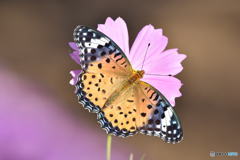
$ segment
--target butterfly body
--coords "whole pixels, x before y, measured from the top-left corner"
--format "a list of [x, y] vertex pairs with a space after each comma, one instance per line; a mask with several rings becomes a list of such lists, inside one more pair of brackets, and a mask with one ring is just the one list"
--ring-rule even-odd
[[77, 84], [76, 85], [76, 93], [81, 104], [91, 112], [97, 113], [97, 118], [102, 128], [104, 128], [108, 134], [125, 137], [135, 134], [139, 132], [148, 135], [156, 136], [161, 138], [168, 143], [175, 143], [180, 141], [183, 135], [180, 122], [172, 107], [168, 101], [159, 91], [149, 84], [141, 80], [145, 73], [144, 70], [138, 71], [133, 69], [129, 61], [126, 56], [117, 44], [104, 34], [100, 32], [84, 26], [78, 26], [74, 31], [74, 39], [80, 49], [81, 65], [83, 72], [79, 75]]
[[144, 71], [133, 71], [132, 77], [131, 75], [129, 78], [129, 79], [122, 83], [123, 84], [119, 86], [109, 98], [105, 104], [104, 106], [108, 106], [109, 104], [113, 103], [113, 101], [119, 97], [120, 95], [121, 97], [120, 93], [125, 93], [123, 92], [131, 86], [136, 84], [133, 83], [137, 83], [135, 82], [141, 80], [139, 79], [143, 77]]

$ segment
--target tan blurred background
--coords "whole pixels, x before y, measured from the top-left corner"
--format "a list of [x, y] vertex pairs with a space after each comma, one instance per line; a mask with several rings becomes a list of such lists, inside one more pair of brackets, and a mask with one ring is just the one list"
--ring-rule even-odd
[[184, 130], [184, 142], [175, 145], [165, 144], [158, 138], [139, 135], [125, 139], [113, 137], [113, 147], [119, 145], [125, 145], [131, 148], [135, 154], [140, 155], [144, 153], [147, 160], [173, 160], [177, 159], [188, 160], [197, 160], [214, 159], [209, 156], [210, 151], [226, 152], [231, 151], [236, 151], [240, 153], [240, 115], [240, 100], [239, 95], [240, 87], [239, 83], [240, 79], [240, 30], [240, 0], [230, 0], [192, 1], [180, 0], [118, 1], [93, 0], [85, 1], [78, 0], [66, 1], [13, 1], [0, 1], [0, 62], [16, 73], [48, 88], [50, 93], [67, 105], [74, 116], [79, 117], [83, 120], [97, 132], [102, 132], [102, 139], [105, 135], [96, 122], [96, 116], [87, 112], [79, 105], [73, 92], [73, 87], [68, 84], [70, 79], [69, 70], [79, 68], [68, 56], [71, 50], [67, 43], [72, 40], [72, 31], [77, 24], [83, 24], [96, 28], [97, 24], [103, 23], [108, 16], [115, 18], [122, 17], [128, 24], [131, 43], [139, 30], [146, 24], [152, 24], [156, 27], [163, 28], [164, 33], [169, 39], [168, 48], [179, 48], [181, 53], [187, 54], [188, 58], [184, 62], [184, 71], [178, 77], [185, 84], [181, 90], [183, 96], [177, 99], [176, 109], [182, 121]]

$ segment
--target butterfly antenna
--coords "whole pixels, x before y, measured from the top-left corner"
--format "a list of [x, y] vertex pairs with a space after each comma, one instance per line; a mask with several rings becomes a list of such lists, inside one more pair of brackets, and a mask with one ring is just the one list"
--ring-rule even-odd
[[145, 54], [142, 65], [141, 70], [143, 69], [144, 63], [146, 58], [147, 52], [150, 46], [150, 44], [149, 42], [145, 53]]
[[163, 75], [157, 74], [145, 73], [145, 75], [158, 76], [173, 76], [171, 75]]

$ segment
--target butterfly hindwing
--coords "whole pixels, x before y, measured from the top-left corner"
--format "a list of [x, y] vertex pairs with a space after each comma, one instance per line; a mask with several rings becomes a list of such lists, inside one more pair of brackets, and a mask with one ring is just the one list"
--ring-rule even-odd
[[137, 84], [138, 86], [138, 93], [140, 92], [141, 98], [142, 96], [140, 104], [138, 110], [140, 110], [139, 122], [137, 127], [139, 128], [140, 132], [144, 134], [149, 135], [160, 137], [165, 141], [169, 143], [174, 143], [179, 142], [182, 138], [183, 134], [180, 122], [174, 110], [170, 104], [164, 96], [156, 89], [150, 85], [142, 81], [141, 81]]
[[106, 103], [103, 109], [103, 112], [107, 121], [112, 127], [112, 133], [117, 136], [127, 137], [128, 136], [133, 135], [138, 132], [137, 131], [137, 127], [136, 125], [137, 119], [136, 115], [137, 117], [136, 111], [137, 113], [136, 107], [136, 103], [135, 103], [137, 99], [135, 92], [136, 91], [135, 84], [131, 86], [125, 90], [124, 90], [117, 95], [117, 98], [111, 101], [110, 99], [110, 103]]

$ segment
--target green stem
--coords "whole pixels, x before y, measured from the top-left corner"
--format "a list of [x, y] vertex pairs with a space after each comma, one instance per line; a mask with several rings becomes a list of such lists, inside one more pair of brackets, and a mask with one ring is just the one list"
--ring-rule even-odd
[[111, 160], [111, 149], [112, 137], [109, 133], [107, 137], [107, 144], [106, 148], [107, 146], [106, 155], [106, 160]]
[[145, 154], [143, 154], [140, 160], [144, 160], [145, 156]]

